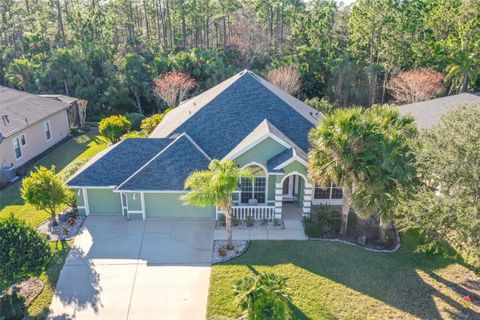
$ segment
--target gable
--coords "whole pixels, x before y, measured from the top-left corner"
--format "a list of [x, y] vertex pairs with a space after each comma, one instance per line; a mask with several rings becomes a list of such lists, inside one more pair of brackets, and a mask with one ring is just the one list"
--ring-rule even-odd
[[270, 137], [268, 137], [263, 140], [237, 157], [233, 160], [241, 167], [242, 167], [252, 162], [258, 163], [266, 167], [267, 161], [278, 154], [286, 150], [287, 148], [275, 140]]

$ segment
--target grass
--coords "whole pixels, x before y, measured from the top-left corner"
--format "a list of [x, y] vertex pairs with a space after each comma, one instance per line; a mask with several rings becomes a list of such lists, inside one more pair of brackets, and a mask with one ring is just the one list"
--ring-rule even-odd
[[[70, 164], [79, 160], [91, 158], [108, 146], [107, 142], [99, 136], [97, 130], [93, 130], [87, 133], [77, 136], [64, 142], [51, 151], [27, 168], [26, 172], [32, 171], [35, 166], [48, 166], [55, 165], [57, 172], [61, 173]], [[55, 290], [55, 286], [67, 255], [72, 244], [72, 241], [55, 241], [50, 243], [52, 250], [52, 258], [45, 271], [38, 277], [44, 284], [44, 288], [40, 294], [32, 301], [28, 308], [28, 316], [35, 319], [45, 319]], [[8, 216], [12, 214], [18, 218], [23, 220], [32, 225], [36, 226], [49, 218], [48, 214], [36, 209], [22, 200], [19, 191], [21, 184], [20, 180], [0, 191], [0, 219]]]
[[31, 303], [28, 308], [28, 317], [36, 319], [42, 319], [46, 318], [48, 311], [55, 289], [56, 284], [65, 260], [73, 241], [55, 241], [49, 243], [52, 250], [52, 257], [46, 269], [38, 278], [44, 283], [44, 287], [42, 291]]
[[[415, 248], [418, 238], [410, 233], [402, 236], [403, 246], [399, 251], [393, 254], [375, 253], [340, 243], [317, 241], [254, 241], [245, 255], [226, 263], [212, 266], [207, 312], [208, 318], [224, 317], [235, 318], [240, 315], [240, 311], [236, 306], [232, 292], [235, 282], [251, 272], [272, 272], [287, 278], [287, 289], [291, 297], [291, 308], [295, 319], [439, 319], [443, 318], [464, 319], [473, 319], [480, 311], [480, 278], [452, 257], [416, 253]], [[463, 296], [469, 294], [477, 305], [471, 305], [471, 310], [465, 308]]]
[[[99, 137], [96, 130], [92, 130], [86, 134], [80, 135], [68, 140], [49, 152], [29, 167], [26, 172], [32, 171], [35, 166], [44, 166], [49, 167], [54, 164], [58, 173], [69, 164], [80, 159], [90, 158], [107, 147], [106, 141]], [[19, 190], [21, 185], [21, 180], [8, 186], [0, 191], [0, 219], [13, 213], [16, 217], [21, 219], [32, 225], [36, 226], [49, 218], [47, 213], [37, 210], [31, 205], [24, 203], [20, 196]]]

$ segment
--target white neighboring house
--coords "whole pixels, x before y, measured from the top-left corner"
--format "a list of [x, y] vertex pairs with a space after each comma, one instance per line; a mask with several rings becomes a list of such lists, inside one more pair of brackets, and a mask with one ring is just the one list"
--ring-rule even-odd
[[67, 137], [69, 133], [69, 124], [67, 114], [67, 109], [71, 105], [54, 99], [48, 98], [1, 86], [0, 87], [0, 185], [12, 177], [10, 173], [14, 172], [14, 168], [18, 168]]

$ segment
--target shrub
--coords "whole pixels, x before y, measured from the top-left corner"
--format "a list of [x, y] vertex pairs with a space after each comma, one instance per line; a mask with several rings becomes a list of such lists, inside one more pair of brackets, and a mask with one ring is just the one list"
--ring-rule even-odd
[[254, 224], [254, 219], [250, 216], [249, 215], [246, 219], [246, 223], [247, 227], [252, 227]]
[[325, 97], [322, 98], [316, 97], [313, 98], [305, 100], [305, 103], [315, 109], [325, 114], [331, 113], [335, 108], [335, 106], [328, 101]]
[[153, 131], [163, 118], [165, 114], [169, 112], [172, 109], [167, 109], [161, 114], [155, 114], [142, 120], [140, 127], [143, 132], [148, 135], [149, 134], [153, 132]]
[[125, 116], [119, 115], [115, 115], [102, 119], [99, 124], [99, 131], [101, 135], [111, 142], [114, 143], [119, 141], [122, 135], [129, 131], [131, 124], [129, 120]]
[[50, 257], [50, 248], [46, 236], [42, 235], [33, 227], [18, 219], [13, 216], [0, 220], [0, 287], [5, 288], [19, 279], [41, 272], [48, 262]]
[[145, 118], [145, 117], [143, 114], [139, 113], [126, 113], [125, 116], [130, 122], [131, 124], [131, 130], [140, 130], [141, 123], [142, 123]]
[[218, 250], [218, 252], [219, 256], [224, 257], [227, 255], [227, 249], [224, 247], [220, 247]]
[[333, 207], [329, 205], [321, 205], [313, 207], [310, 216], [304, 218], [305, 232], [308, 237], [313, 238], [318, 238], [323, 236], [327, 233], [334, 233], [338, 231], [341, 223], [341, 217], [339, 211]]
[[145, 138], [148, 136], [142, 131], [130, 131], [123, 135], [122, 134], [121, 140], [127, 139], [130, 138]]
[[19, 294], [17, 289], [14, 288], [11, 292], [4, 295], [0, 297], [0, 319], [13, 320], [19, 320], [24, 318], [25, 313], [26, 309], [25, 304], [25, 299]]

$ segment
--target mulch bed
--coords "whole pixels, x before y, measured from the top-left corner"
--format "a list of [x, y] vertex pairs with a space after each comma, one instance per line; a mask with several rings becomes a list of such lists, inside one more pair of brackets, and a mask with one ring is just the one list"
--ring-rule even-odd
[[226, 249], [228, 242], [227, 240], [215, 240], [214, 245], [212, 259], [213, 264], [227, 261], [235, 258], [242, 255], [245, 251], [246, 252], [250, 244], [250, 241], [240, 240], [233, 240], [233, 244], [234, 248], [231, 250]]
[[44, 283], [37, 278], [32, 277], [32, 278], [23, 281], [11, 287], [9, 291], [13, 290], [14, 286], [17, 290], [18, 288], [18, 292], [25, 300], [25, 305], [27, 306], [40, 294], [44, 287]]
[[[234, 221], [233, 225], [233, 229], [245, 230], [246, 229], [285, 229], [284, 222], [282, 219], [276, 219], [274, 220], [249, 220], [251, 221], [243, 220], [238, 220]], [[225, 222], [217, 219], [216, 224], [216, 229], [225, 229]]]
[[49, 237], [50, 241], [65, 240], [69, 240], [77, 235], [85, 219], [85, 217], [77, 215], [76, 213], [71, 210], [68, 210], [58, 215], [58, 225], [55, 227], [50, 219], [37, 226], [38, 231], [45, 234]]

